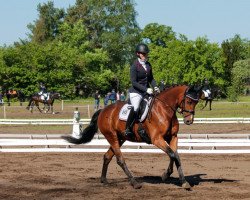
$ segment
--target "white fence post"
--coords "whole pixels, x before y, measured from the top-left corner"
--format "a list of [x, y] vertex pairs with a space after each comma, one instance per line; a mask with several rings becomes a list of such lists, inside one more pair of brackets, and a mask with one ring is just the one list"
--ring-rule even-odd
[[61, 107], [62, 112], [64, 109], [64, 100], [62, 100]]
[[79, 139], [80, 137], [80, 122], [79, 124], [80, 120], [80, 112], [78, 111], [78, 107], [76, 107], [76, 111], [75, 109], [74, 113], [73, 126], [72, 137]]
[[88, 103], [88, 118], [90, 118], [90, 107]]
[[4, 115], [4, 119], [6, 119], [6, 106], [4, 105], [3, 109]]

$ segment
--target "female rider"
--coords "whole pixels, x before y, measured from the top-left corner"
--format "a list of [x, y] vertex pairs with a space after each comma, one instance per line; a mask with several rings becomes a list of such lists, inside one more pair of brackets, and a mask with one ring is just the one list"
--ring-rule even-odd
[[149, 49], [147, 45], [141, 43], [136, 46], [136, 54], [137, 58], [133, 63], [130, 68], [130, 78], [132, 85], [129, 89], [129, 98], [132, 105], [129, 116], [128, 117], [126, 125], [125, 136], [128, 138], [132, 138], [134, 137], [133, 128], [134, 123], [135, 123], [139, 108], [140, 104], [143, 99], [143, 95], [144, 97], [146, 93], [147, 94], [151, 95], [153, 93], [153, 89], [149, 86], [151, 85], [154, 89], [154, 91], [159, 92], [159, 88], [156, 86], [156, 82], [153, 77], [152, 69], [151, 65], [148, 61], [148, 57]]

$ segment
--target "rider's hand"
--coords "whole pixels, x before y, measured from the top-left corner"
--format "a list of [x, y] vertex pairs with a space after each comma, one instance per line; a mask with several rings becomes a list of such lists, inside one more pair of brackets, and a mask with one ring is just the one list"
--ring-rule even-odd
[[152, 93], [153, 95], [153, 89], [151, 88], [147, 88], [147, 91], [146, 92], [151, 95]]
[[154, 91], [158, 93], [160, 93], [160, 89], [158, 87], [154, 87]]

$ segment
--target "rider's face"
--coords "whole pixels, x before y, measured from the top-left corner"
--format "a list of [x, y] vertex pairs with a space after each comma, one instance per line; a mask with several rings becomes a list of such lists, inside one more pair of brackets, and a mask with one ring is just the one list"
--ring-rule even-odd
[[139, 58], [143, 61], [146, 61], [148, 57], [148, 55], [149, 54], [145, 53], [138, 52], [137, 54]]

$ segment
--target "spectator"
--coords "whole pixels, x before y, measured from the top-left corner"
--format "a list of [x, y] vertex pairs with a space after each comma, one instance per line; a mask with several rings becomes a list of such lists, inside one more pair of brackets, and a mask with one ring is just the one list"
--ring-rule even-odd
[[123, 91], [120, 96], [120, 100], [123, 101], [127, 100], [126, 99], [126, 97]]
[[105, 108], [108, 104], [109, 99], [110, 95], [110, 93], [107, 93], [104, 98], [104, 106]]
[[111, 104], [115, 103], [116, 101], [116, 93], [114, 89], [113, 88], [109, 97], [110, 101], [111, 99]]
[[161, 80], [159, 88], [161, 92], [162, 91], [165, 89], [165, 85], [164, 80]]
[[98, 90], [96, 90], [96, 92], [94, 96], [95, 102], [94, 106], [94, 110], [97, 111], [99, 109], [100, 103], [100, 95]]
[[121, 92], [117, 91], [116, 96], [116, 100], [120, 100], [120, 93]]

